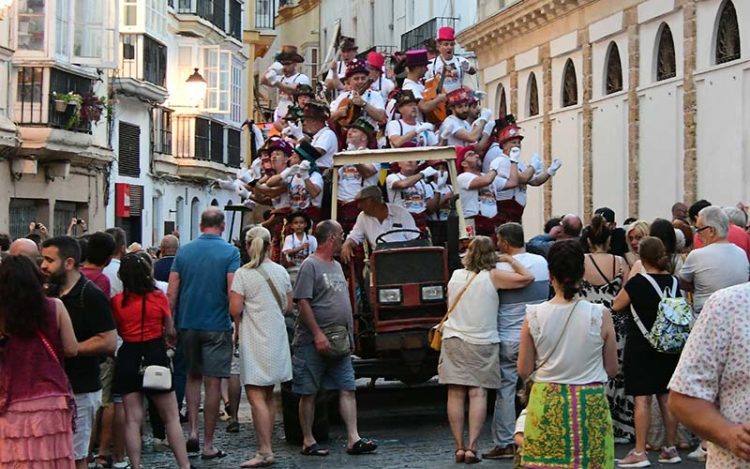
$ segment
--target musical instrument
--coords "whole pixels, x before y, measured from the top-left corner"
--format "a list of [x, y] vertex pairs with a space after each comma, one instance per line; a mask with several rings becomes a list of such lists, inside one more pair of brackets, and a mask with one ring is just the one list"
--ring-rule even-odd
[[[425, 89], [423, 93], [423, 100], [428, 101], [435, 99], [443, 90], [443, 86], [448, 73], [446, 73], [447, 69], [451, 69], [455, 70], [455, 66], [452, 64], [447, 64], [443, 63], [443, 71], [437, 76], [425, 81]], [[438, 127], [448, 115], [446, 103], [442, 102], [434, 110], [426, 112], [424, 115], [426, 121], [431, 123]]]
[[[362, 114], [363, 108], [354, 104], [350, 96], [344, 97], [339, 105], [338, 111], [345, 107], [346, 113], [343, 117], [339, 118], [337, 122], [340, 126], [344, 127], [352, 125]], [[374, 81], [373, 79], [369, 78], [356, 91], [361, 97], [370, 87]]]

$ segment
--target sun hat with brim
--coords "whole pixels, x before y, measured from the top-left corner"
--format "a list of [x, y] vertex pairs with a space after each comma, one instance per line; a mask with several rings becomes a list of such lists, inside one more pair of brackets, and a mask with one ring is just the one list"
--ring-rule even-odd
[[344, 127], [348, 129], [353, 128], [358, 129], [365, 133], [369, 137], [375, 134], [375, 129], [374, 127], [368, 120], [363, 117], [357, 119], [350, 125]]
[[412, 90], [399, 90], [399, 92], [395, 95], [396, 103], [397, 108], [403, 105], [410, 103], [418, 103], [419, 101], [415, 96]]
[[275, 57], [275, 61], [282, 63], [286, 61], [290, 61], [298, 63], [304, 63], [304, 57], [300, 55], [297, 51], [297, 47], [292, 45], [284, 45], [279, 53]]
[[383, 66], [385, 62], [385, 58], [384, 55], [376, 51], [372, 51], [368, 53], [366, 60], [369, 66], [374, 69], [380, 70]]
[[302, 95], [306, 95], [311, 97], [313, 98], [315, 97], [315, 93], [313, 89], [310, 85], [304, 84], [299, 84], [295, 89], [292, 94], [295, 98]]
[[358, 192], [355, 196], [354, 200], [361, 200], [371, 198], [377, 198], [382, 199], [382, 193], [379, 187], [375, 185], [371, 186], [365, 187]]
[[310, 172], [314, 172], [318, 171], [316, 163], [317, 159], [322, 156], [318, 150], [314, 146], [308, 142], [303, 140], [300, 144], [295, 147], [293, 151], [299, 155], [304, 161], [308, 161], [310, 164]]
[[470, 96], [466, 88], [461, 87], [448, 93], [446, 97], [448, 106], [454, 106], [470, 102]]
[[342, 37], [340, 44], [340, 47], [339, 47], [341, 51], [345, 51], [358, 50], [358, 47], [353, 39], [348, 37]]
[[323, 102], [314, 100], [307, 103], [303, 109], [302, 118], [308, 118], [322, 120], [327, 120], [330, 116], [330, 110], [329, 105]]

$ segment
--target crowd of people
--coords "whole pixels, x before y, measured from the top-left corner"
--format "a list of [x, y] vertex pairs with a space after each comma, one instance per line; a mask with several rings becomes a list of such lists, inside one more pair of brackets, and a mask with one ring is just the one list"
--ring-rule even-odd
[[[67, 235], [50, 237], [43, 223], [31, 223], [28, 236], [13, 240], [0, 234], [0, 441], [0, 468], [33, 463], [37, 467], [139, 467], [142, 449], [141, 426], [148, 411], [155, 445], [171, 449], [178, 467], [191, 468], [190, 453], [212, 461], [227, 456], [214, 442], [223, 400], [229, 420], [225, 431], [239, 432], [238, 409], [243, 388], [251, 406], [258, 450], [240, 467], [265, 467], [273, 464], [274, 387], [289, 381], [298, 397], [303, 456], [324, 457], [331, 453], [313, 434], [316, 396], [320, 391], [337, 391], [349, 455], [374, 452], [378, 443], [359, 435], [355, 391], [353, 318], [347, 279], [340, 263], [361, 262], [365, 245], [391, 229], [422, 230], [440, 246], [454, 191], [462, 202], [469, 238], [460, 269], [453, 272], [447, 287], [448, 304], [437, 376], [447, 387], [447, 415], [455, 445], [455, 463], [516, 457], [519, 467], [614, 467], [614, 443], [635, 445], [618, 467], [649, 467], [648, 449], [658, 450], [659, 463], [681, 463], [679, 451], [697, 445], [688, 457], [722, 469], [750, 460], [750, 394], [745, 364], [750, 346], [750, 241], [746, 207], [717, 207], [704, 200], [673, 206], [671, 219], [627, 220], [618, 228], [614, 211], [602, 206], [586, 224], [577, 213], [549, 219], [543, 232], [527, 240], [521, 223], [528, 186], [541, 186], [560, 170], [560, 160], [544, 162], [538, 153], [522, 160], [522, 133], [512, 116], [494, 117], [479, 105], [482, 95], [463, 82], [474, 70], [465, 59], [454, 55], [455, 37], [452, 28], [439, 28], [435, 51], [407, 50], [398, 64], [403, 74], [395, 83], [383, 76], [384, 57], [375, 51], [360, 61], [353, 41], [345, 40], [325, 82], [331, 102], [323, 102], [297, 67], [303, 60], [294, 47], [286, 45], [261, 80], [279, 91], [274, 135], [258, 145], [258, 157], [233, 180], [220, 182], [248, 202], [271, 206], [262, 224], [244, 228], [236, 246], [224, 241], [224, 212], [212, 206], [201, 214], [199, 237], [181, 246], [176, 234], [164, 236], [157, 251], [128, 243], [121, 227], [88, 234], [86, 224], [72, 219]], [[336, 201], [330, 201], [334, 152], [439, 145], [456, 146], [457, 186], [451, 188], [446, 161], [410, 161], [385, 166], [367, 163], [338, 167]], [[479, 439], [486, 418], [488, 390], [496, 390], [491, 448], [480, 452]], [[285, 315], [296, 314], [293, 339], [287, 337]], [[187, 439], [180, 425], [184, 407], [187, 421]], [[337, 220], [330, 219], [331, 204], [337, 203]], [[198, 430], [201, 405], [204, 432]]]

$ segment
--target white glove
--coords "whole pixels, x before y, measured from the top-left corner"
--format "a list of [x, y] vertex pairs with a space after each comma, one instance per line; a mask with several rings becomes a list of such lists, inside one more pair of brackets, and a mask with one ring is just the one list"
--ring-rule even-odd
[[273, 86], [281, 82], [281, 78], [276, 75], [271, 75], [273, 76], [267, 77], [270, 84]]
[[541, 157], [538, 153], [534, 153], [529, 163], [529, 165], [533, 167], [535, 169], [535, 173], [540, 173], [543, 169], [543, 163]]
[[290, 122], [282, 131], [282, 135], [290, 136], [298, 140], [304, 137], [303, 132], [300, 126]]
[[440, 171], [436, 179], [436, 190], [441, 193], [446, 189], [447, 189], [447, 183], [449, 175], [450, 174], [446, 171]]
[[251, 194], [246, 190], [244, 186], [240, 185], [238, 185], [237, 192], [241, 199], [243, 200], [249, 198]]
[[481, 100], [487, 97], [487, 93], [481, 90], [474, 90], [474, 94], [477, 99]]
[[311, 166], [310, 162], [308, 160], [304, 160], [298, 165], [300, 170], [300, 172], [305, 171], [309, 171]]
[[247, 184], [253, 181], [254, 179], [253, 175], [252, 174], [249, 169], [245, 168], [243, 168], [237, 172], [237, 179], [243, 183]]
[[522, 150], [518, 147], [512, 147], [509, 153], [509, 158], [511, 162], [513, 162], [518, 163], [521, 151]]
[[280, 174], [281, 178], [285, 180], [292, 176], [293, 176], [299, 173], [299, 165], [293, 165], [293, 166], [285, 168]]
[[558, 170], [559, 170], [562, 165], [562, 161], [558, 159], [554, 159], [551, 164], [547, 171], [550, 177], [554, 176]]
[[499, 168], [502, 161], [502, 157], [496, 157], [490, 164], [489, 170], [494, 170], [498, 175], [499, 173]]
[[434, 125], [430, 123], [421, 123], [416, 126], [415, 131], [418, 135], [425, 131], [433, 131], [434, 129]]
[[453, 133], [452, 129], [449, 127], [445, 127], [447, 128], [442, 129], [440, 134], [440, 138], [446, 140], [451, 137], [451, 136]]
[[359, 149], [352, 143], [348, 143], [347, 150], [348, 151], [355, 151]]
[[486, 123], [483, 130], [483, 134], [488, 135], [490, 135], [493, 131], [495, 127], [495, 120], [491, 120], [487, 122]]
[[217, 180], [219, 188], [223, 189], [224, 190], [236, 191], [239, 186], [238, 182], [236, 180], [228, 179], [226, 180]]
[[438, 173], [438, 171], [433, 168], [434, 167], [429, 166], [420, 171], [424, 178], [424, 179], [428, 179]]
[[277, 75], [283, 72], [283, 65], [279, 62], [275, 61], [269, 68], [269, 70], [273, 70], [275, 73]]
[[468, 71], [471, 67], [470, 63], [467, 61], [461, 63], [461, 68], [464, 72]]
[[485, 121], [485, 122], [489, 122], [492, 118], [492, 110], [488, 108], [482, 108], [480, 112], [480, 115], [479, 119], [481, 119]]

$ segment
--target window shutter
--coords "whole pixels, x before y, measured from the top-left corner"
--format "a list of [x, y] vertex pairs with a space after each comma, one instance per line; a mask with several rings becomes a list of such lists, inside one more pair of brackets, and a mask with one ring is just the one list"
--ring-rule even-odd
[[119, 126], [118, 166], [118, 171], [120, 176], [140, 177], [140, 127], [120, 121]]
[[129, 185], [130, 191], [129, 190], [130, 202], [130, 217], [139, 217], [142, 215], [143, 207], [143, 186], [137, 185]]

